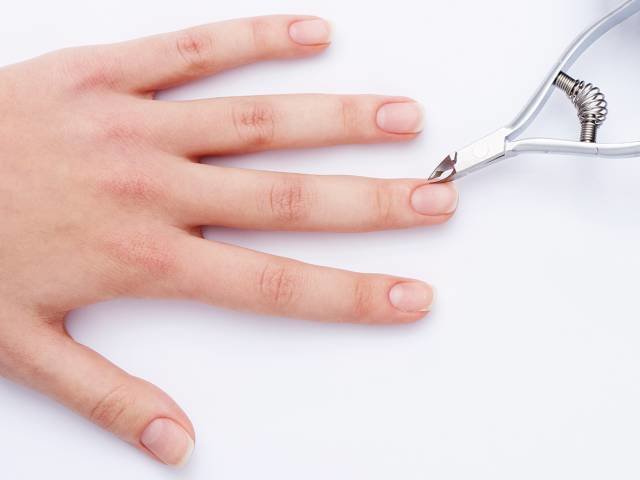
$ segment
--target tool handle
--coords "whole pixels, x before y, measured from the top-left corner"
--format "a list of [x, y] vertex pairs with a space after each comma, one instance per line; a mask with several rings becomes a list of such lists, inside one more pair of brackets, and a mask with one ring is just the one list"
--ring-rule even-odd
[[585, 31], [572, 43], [559, 60], [527, 105], [507, 128], [510, 130], [509, 138], [513, 138], [525, 130], [537, 116], [547, 101], [554, 88], [554, 83], [561, 71], [565, 71], [574, 64], [577, 59], [596, 41], [613, 28], [640, 11], [640, 0], [628, 0]]

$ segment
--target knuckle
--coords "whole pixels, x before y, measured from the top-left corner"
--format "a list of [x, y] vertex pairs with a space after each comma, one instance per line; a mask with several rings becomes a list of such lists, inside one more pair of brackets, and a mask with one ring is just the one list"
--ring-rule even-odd
[[399, 197], [400, 193], [394, 185], [389, 182], [379, 181], [373, 185], [371, 195], [372, 199], [371, 204], [374, 208], [372, 210], [372, 226], [375, 228], [387, 228], [396, 224], [396, 203], [395, 199]]
[[94, 423], [107, 430], [112, 430], [117, 423], [135, 403], [135, 398], [128, 387], [124, 385], [118, 385], [111, 389], [103, 396], [98, 400], [88, 414], [88, 418]]
[[213, 60], [214, 41], [212, 35], [203, 29], [190, 29], [179, 33], [175, 40], [175, 49], [177, 53], [183, 61], [187, 71], [194, 75], [199, 75], [206, 72], [211, 69]]
[[114, 88], [117, 84], [118, 77], [114, 59], [99, 47], [75, 47], [54, 52], [52, 59], [61, 67], [63, 77], [68, 83], [69, 88], [74, 92], [78, 93], [107, 88]]
[[355, 280], [352, 296], [352, 305], [350, 315], [350, 319], [357, 323], [366, 323], [370, 322], [377, 308], [375, 300], [375, 292], [376, 290], [374, 282], [370, 277], [362, 275]]
[[162, 197], [165, 190], [158, 179], [151, 176], [146, 172], [133, 168], [127, 168], [120, 172], [116, 171], [112, 171], [99, 181], [98, 189], [110, 198], [114, 198], [123, 203], [140, 204], [158, 204]]
[[258, 288], [261, 296], [269, 307], [275, 308], [276, 311], [281, 311], [292, 305], [297, 299], [301, 293], [302, 275], [300, 271], [295, 266], [288, 265], [283, 262], [278, 264], [267, 264], [261, 271], [258, 282]]
[[312, 208], [312, 197], [310, 190], [301, 177], [293, 175], [287, 175], [282, 179], [275, 182], [270, 189], [269, 194], [268, 203], [271, 215], [278, 221], [288, 225], [302, 222], [310, 216]]
[[106, 242], [107, 255], [117, 263], [126, 274], [126, 278], [130, 278], [137, 285], [141, 279], [151, 278], [156, 279], [166, 278], [175, 272], [177, 268], [177, 256], [172, 250], [169, 242], [165, 242], [150, 233], [133, 233], [111, 237]]
[[244, 103], [233, 108], [233, 122], [238, 136], [247, 146], [258, 149], [267, 147], [273, 143], [276, 126], [276, 121], [273, 107], [267, 102], [257, 102]]
[[340, 114], [339, 116], [342, 120], [342, 126], [345, 137], [350, 138], [359, 137], [362, 131], [361, 110], [358, 103], [355, 99], [347, 97], [339, 98], [339, 110]]
[[95, 120], [94, 129], [94, 135], [98, 143], [132, 149], [139, 147], [145, 144], [146, 134], [140, 123], [136, 122], [130, 112], [126, 115], [119, 113], [105, 113]]
[[252, 19], [248, 22], [253, 49], [258, 55], [262, 52], [265, 52], [271, 42], [272, 23], [267, 19], [257, 17]]

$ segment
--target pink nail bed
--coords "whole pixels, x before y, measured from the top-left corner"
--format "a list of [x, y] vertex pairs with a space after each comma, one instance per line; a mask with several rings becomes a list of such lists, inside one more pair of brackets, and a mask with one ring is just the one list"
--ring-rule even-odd
[[449, 184], [433, 184], [422, 186], [416, 189], [411, 196], [411, 204], [414, 210], [421, 215], [434, 216], [448, 215], [453, 213], [456, 209], [458, 204], [458, 193], [454, 186]]
[[389, 103], [383, 106], [378, 110], [376, 120], [379, 128], [389, 133], [406, 134], [418, 133], [422, 131], [424, 127], [424, 109], [419, 103], [413, 102], [403, 102], [399, 103]]
[[389, 299], [392, 305], [397, 309], [406, 313], [416, 313], [427, 312], [431, 310], [435, 297], [434, 289], [426, 284], [419, 282], [407, 282], [395, 285], [389, 292]]
[[161, 461], [168, 465], [179, 467], [185, 465], [190, 458], [194, 448], [194, 443], [191, 437], [182, 427], [172, 420], [165, 418], [159, 418], [154, 420], [149, 424], [141, 435], [140, 442]]
[[289, 34], [292, 40], [300, 45], [311, 46], [328, 44], [331, 40], [331, 28], [329, 23], [322, 19], [311, 19], [309, 20], [301, 20], [290, 25], [289, 30]]

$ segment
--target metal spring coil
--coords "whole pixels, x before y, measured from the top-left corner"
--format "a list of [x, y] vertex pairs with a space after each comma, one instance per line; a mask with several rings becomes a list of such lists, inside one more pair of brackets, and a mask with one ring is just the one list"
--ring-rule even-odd
[[559, 88], [565, 92], [571, 100], [578, 111], [578, 115], [581, 125], [581, 132], [580, 141], [585, 142], [592, 143], [596, 142], [598, 128], [605, 122], [608, 114], [608, 104], [604, 95], [599, 88], [590, 83], [574, 79], [563, 72], [560, 72], [554, 83]]

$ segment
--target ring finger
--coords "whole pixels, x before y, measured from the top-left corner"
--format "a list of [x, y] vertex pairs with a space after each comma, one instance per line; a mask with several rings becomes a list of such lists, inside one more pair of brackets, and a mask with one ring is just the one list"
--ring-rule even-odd
[[433, 288], [422, 282], [383, 275], [357, 273], [310, 265], [301, 262], [265, 254], [229, 245], [210, 242], [194, 236], [189, 236], [180, 242], [176, 248], [177, 260], [184, 268], [183, 274], [173, 277], [164, 294], [174, 296], [185, 297], [232, 309], [249, 310], [259, 313], [297, 318], [335, 322], [372, 323], [381, 324], [414, 322], [425, 316], [431, 308], [434, 298]]

